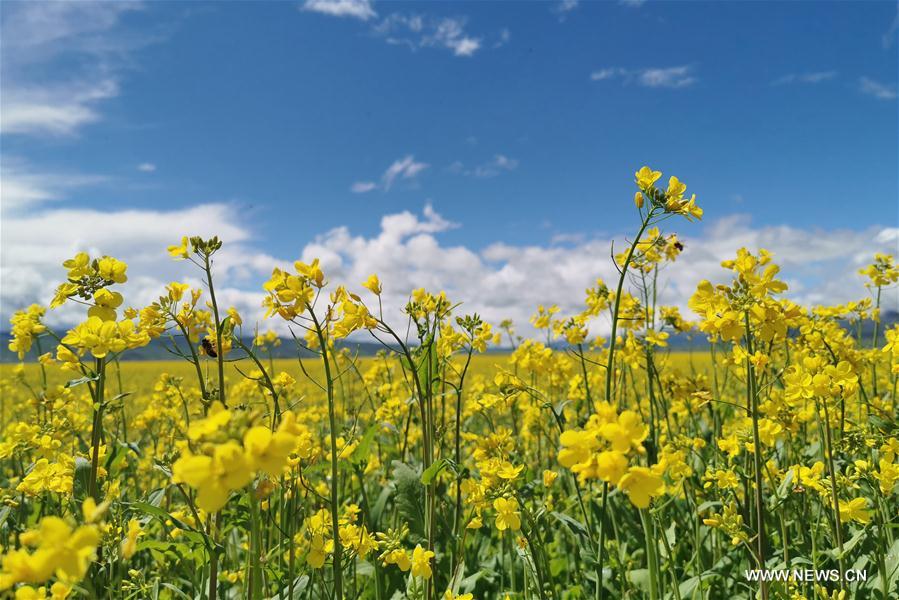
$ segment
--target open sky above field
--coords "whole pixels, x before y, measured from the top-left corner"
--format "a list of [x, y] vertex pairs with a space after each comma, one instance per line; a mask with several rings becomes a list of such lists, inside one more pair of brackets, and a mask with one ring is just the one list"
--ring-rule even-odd
[[271, 266], [320, 255], [332, 280], [356, 287], [372, 271], [382, 275], [389, 305], [398, 305], [413, 287], [441, 288], [492, 320], [513, 317], [523, 323], [538, 303], [556, 303], [573, 312], [596, 277], [613, 278], [608, 248], [636, 228], [632, 175], [643, 164], [683, 178], [707, 213], [702, 224], [666, 223], [684, 238], [687, 251], [666, 275], [665, 301], [683, 306], [700, 278], [722, 278], [718, 263], [744, 245], [774, 250], [795, 300], [834, 303], [866, 294], [855, 272], [875, 252], [897, 247], [897, 4], [893, 2], [563, 2], [397, 3], [345, 0], [271, 3], [2, 3], [2, 121], [2, 318], [27, 302], [46, 301], [63, 274], [60, 263], [80, 249], [119, 256], [130, 263], [126, 303], [148, 303], [170, 279], [193, 281], [194, 273], [168, 259], [164, 248], [185, 234], [220, 235], [228, 244], [219, 261], [224, 299], [254, 317]]

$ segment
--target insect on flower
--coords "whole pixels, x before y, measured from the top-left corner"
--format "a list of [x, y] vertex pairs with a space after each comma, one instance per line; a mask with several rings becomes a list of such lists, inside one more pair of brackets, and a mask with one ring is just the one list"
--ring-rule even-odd
[[201, 346], [203, 351], [209, 356], [214, 358], [218, 356], [217, 345], [215, 341], [209, 338], [203, 338], [201, 342]]

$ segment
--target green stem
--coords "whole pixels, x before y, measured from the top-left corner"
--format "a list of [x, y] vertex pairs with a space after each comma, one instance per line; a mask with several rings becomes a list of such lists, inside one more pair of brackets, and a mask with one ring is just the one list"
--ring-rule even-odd
[[609, 355], [606, 372], [606, 391], [605, 398], [607, 403], [611, 403], [614, 360], [616, 342], [617, 328], [622, 290], [628, 268], [640, 239], [654, 214], [652, 209], [644, 219], [636, 237], [630, 247], [626, 258], [621, 270], [619, 280], [617, 286], [614, 306], [612, 316], [612, 325], [610, 339]]
[[[746, 360], [747, 382], [747, 392], [748, 408], [752, 419], [754, 452], [753, 453], [755, 515], [757, 530], [757, 544], [756, 549], [759, 568], [765, 568], [765, 513], [762, 486], [761, 446], [759, 430], [759, 420], [754, 367], [750, 358], [754, 352], [753, 347], [753, 339], [750, 324], [748, 309], [744, 314], [745, 335], [748, 355]], [[768, 585], [766, 581], [762, 581], [760, 587], [761, 596], [762, 600], [768, 600]]]
[[308, 311], [313, 321], [316, 333], [319, 341], [326, 378], [326, 388], [328, 404], [328, 412], [330, 432], [331, 460], [330, 509], [332, 524], [332, 534], [334, 547], [332, 568], [333, 572], [334, 600], [342, 600], [343, 596], [342, 561], [342, 546], [339, 534], [338, 509], [339, 503], [339, 484], [337, 434], [335, 407], [334, 388], [326, 339], [322, 328], [311, 306], [307, 306]]
[[98, 502], [100, 500], [97, 482], [99, 466], [99, 452], [102, 435], [102, 422], [105, 397], [105, 358], [97, 358], [95, 363], [96, 373], [98, 378], [95, 390], [91, 439], [91, 464], [88, 483], [88, 495]]

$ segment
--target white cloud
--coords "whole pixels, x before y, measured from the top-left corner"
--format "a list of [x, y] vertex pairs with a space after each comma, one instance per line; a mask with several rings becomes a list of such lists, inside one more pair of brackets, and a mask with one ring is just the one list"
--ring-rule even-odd
[[662, 87], [675, 88], [684, 87], [693, 84], [697, 79], [690, 74], [691, 66], [681, 66], [665, 68], [652, 68], [643, 70], [637, 75], [637, 79], [640, 84], [647, 87]]
[[595, 71], [593, 71], [590, 76], [590, 79], [594, 81], [599, 81], [613, 78], [617, 76], [625, 73], [622, 69], [612, 68], [605, 68]]
[[783, 85], [795, 83], [811, 84], [815, 84], [834, 79], [837, 75], [837, 71], [821, 71], [819, 72], [813, 72], [798, 74], [787, 74], [773, 81], [771, 85]]
[[155, 164], [147, 162], [143, 162], [137, 166], [137, 170], [143, 172], [148, 173], [155, 172], [157, 168]]
[[620, 0], [619, 4], [629, 7], [634, 8], [638, 8], [645, 4], [646, 0]]
[[71, 189], [99, 184], [109, 180], [106, 176], [66, 172], [49, 172], [45, 170], [37, 170], [25, 161], [14, 156], [4, 156], [0, 170], [0, 206], [4, 215], [51, 200], [57, 200], [65, 196]]
[[693, 68], [689, 65], [683, 65], [674, 67], [658, 68], [628, 69], [617, 67], [610, 67], [596, 70], [590, 73], [591, 81], [600, 81], [621, 78], [624, 84], [636, 83], [644, 87], [657, 88], [682, 88], [694, 84], [698, 79], [693, 73]]
[[[240, 306], [258, 315], [258, 281], [269, 273], [277, 260], [247, 246], [251, 233], [243, 226], [238, 208], [225, 204], [206, 204], [178, 210], [96, 210], [81, 208], [50, 209], [6, 216], [3, 225], [2, 256], [0, 260], [0, 301], [5, 319], [16, 308], [34, 302], [46, 303], [52, 295], [53, 288], [65, 278], [61, 262], [79, 251], [87, 251], [95, 255], [110, 254], [129, 263], [129, 280], [123, 290], [128, 305], [147, 304], [160, 295], [165, 284], [173, 280], [184, 280], [198, 276], [188, 263], [171, 261], [165, 247], [179, 241], [182, 235], [219, 236], [228, 243], [216, 260], [216, 267], [222, 276], [222, 295], [226, 302], [237, 302], [239, 298], [257, 298]], [[75, 305], [61, 311], [51, 311], [51, 322], [70, 322], [84, 311]]]
[[481, 48], [482, 40], [465, 33], [466, 19], [449, 17], [437, 18], [418, 15], [405, 15], [398, 12], [389, 15], [371, 29], [375, 34], [383, 37], [388, 43], [407, 46], [413, 50], [429, 47], [450, 49], [455, 56], [470, 57]]
[[102, 102], [118, 95], [120, 74], [127, 62], [129, 52], [147, 43], [147, 38], [137, 34], [120, 35], [115, 31], [124, 14], [140, 9], [142, 5], [136, 2], [30, 2], [32, 3], [6, 3], [0, 33], [0, 43], [4, 90], [0, 102], [0, 133], [40, 136], [58, 136], [73, 135], [83, 126], [101, 119], [97, 108]]
[[457, 161], [450, 165], [449, 170], [451, 172], [479, 178], [491, 178], [497, 176], [503, 172], [513, 171], [518, 167], [519, 161], [502, 154], [496, 154], [492, 159], [471, 169], [467, 169], [461, 161]]
[[426, 163], [416, 162], [413, 155], [408, 155], [391, 164], [382, 176], [382, 183], [385, 190], [389, 190], [393, 183], [397, 178], [406, 179], [411, 179], [417, 176], [421, 172], [429, 166]]
[[384, 191], [388, 191], [397, 180], [407, 180], [415, 178], [429, 166], [427, 163], [417, 162], [413, 155], [408, 155], [393, 162], [385, 171], [381, 176], [380, 183], [376, 183], [372, 181], [358, 181], [352, 184], [351, 191], [355, 193], [366, 193], [380, 188]]
[[509, 43], [511, 39], [511, 33], [508, 28], [504, 28], [500, 30], [498, 40], [493, 44], [493, 48], [498, 48], [503, 46]]
[[[138, 305], [152, 301], [170, 280], [187, 281], [199, 285], [196, 272], [187, 263], [170, 261], [164, 248], [184, 235], [218, 235], [226, 244], [216, 260], [217, 292], [223, 303], [235, 305], [244, 316], [247, 329], [261, 318], [261, 285], [274, 266], [289, 267], [293, 260], [320, 258], [331, 285], [345, 284], [356, 292], [370, 273], [378, 273], [384, 285], [383, 303], [389, 322], [402, 323], [401, 308], [413, 288], [444, 289], [452, 300], [464, 302], [459, 313], [477, 312], [493, 323], [512, 317], [521, 333], [528, 333], [527, 320], [538, 304], [558, 303], [564, 315], [581, 310], [584, 292], [599, 277], [612, 284], [618, 274], [609, 259], [611, 240], [572, 235], [557, 236], [554, 244], [521, 246], [497, 242], [480, 250], [441, 242], [441, 234], [459, 225], [444, 218], [429, 205], [419, 215], [406, 211], [382, 217], [379, 232], [371, 236], [355, 235], [345, 226], [318, 235], [295, 256], [277, 257], [264, 253], [236, 207], [226, 204], [209, 204], [178, 210], [99, 211], [84, 209], [47, 210], [5, 221], [0, 269], [3, 318], [15, 308], [35, 301], [46, 302], [64, 273], [60, 263], [79, 250], [116, 255], [129, 263], [129, 281], [123, 288], [127, 304]], [[732, 216], [708, 224], [702, 236], [692, 235], [689, 223], [677, 223], [685, 249], [681, 257], [660, 275], [660, 302], [684, 307], [699, 280], [725, 281], [729, 276], [719, 262], [734, 255], [739, 247], [771, 249], [791, 289], [786, 295], [802, 303], [836, 303], [863, 297], [867, 293], [857, 272], [876, 251], [896, 251], [899, 228], [877, 227], [861, 231], [807, 229], [785, 226], [754, 227], [746, 216]], [[73, 306], [70, 312], [53, 312], [57, 323], [77, 318], [82, 308]], [[893, 289], [884, 300], [885, 308], [899, 308], [899, 298]], [[598, 323], [595, 332], [603, 334], [607, 324]], [[625, 236], [618, 235], [615, 247], [620, 248]], [[275, 326], [277, 319], [262, 326]]]
[[[429, 207], [422, 218], [407, 212], [383, 218], [380, 233], [370, 238], [352, 235], [346, 228], [338, 228], [321, 236], [303, 250], [305, 261], [320, 255], [333, 281], [355, 285], [376, 271], [385, 285], [385, 307], [397, 312], [413, 288], [445, 289], [451, 298], [464, 303], [460, 311], [480, 313], [493, 322], [512, 317], [522, 331], [538, 303], [556, 303], [569, 315], [581, 309], [584, 290], [599, 277], [613, 283], [617, 273], [609, 258], [610, 239], [587, 239], [578, 235], [556, 236], [555, 245], [518, 246], [497, 242], [479, 251], [463, 246], [441, 245], [438, 234], [450, 227]], [[898, 236], [896, 228], [875, 228], [863, 231], [841, 230], [824, 231], [783, 226], [755, 228], [745, 216], [735, 216], [712, 223], [703, 237], [691, 236], [686, 222], [681, 228], [685, 249], [679, 260], [663, 272], [661, 302], [685, 306], [700, 279], [723, 281], [729, 276], [720, 266], [720, 261], [733, 256], [742, 245], [755, 250], [761, 247], [771, 250], [793, 289], [787, 295], [800, 302], [835, 303], [865, 296], [866, 292], [856, 271], [877, 251], [894, 250]], [[885, 298], [885, 306], [896, 308], [898, 298]], [[624, 242], [620, 235], [615, 247]]]
[[897, 32], [899, 32], [899, 4], [897, 4], [897, 13], [888, 30], [882, 35], [882, 45], [885, 50], [887, 50], [891, 48], [897, 36]]
[[869, 95], [881, 100], [895, 100], [897, 96], [896, 86], [882, 83], [867, 77], [861, 77], [859, 81], [859, 88], [862, 93]]
[[561, 0], [552, 6], [552, 11], [557, 14], [560, 22], [564, 22], [569, 14], [578, 8], [580, 1], [578, 0]]
[[353, 183], [351, 187], [351, 191], [355, 193], [366, 193], [377, 189], [378, 185], [374, 182], [370, 181], [361, 181]]
[[305, 11], [310, 11], [337, 17], [350, 17], [359, 19], [364, 21], [377, 16], [373, 8], [371, 0], [306, 0], [302, 8]]

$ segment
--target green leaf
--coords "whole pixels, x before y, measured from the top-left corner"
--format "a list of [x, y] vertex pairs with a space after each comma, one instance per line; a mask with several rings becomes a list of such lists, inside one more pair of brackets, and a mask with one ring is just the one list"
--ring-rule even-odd
[[[899, 539], [896, 539], [885, 556], [885, 569], [890, 586], [890, 591], [894, 590], [897, 582], [897, 575], [899, 575]], [[867, 588], [875, 590], [879, 590], [883, 587], [881, 582], [883, 577], [883, 573], [878, 573], [875, 577], [868, 580]]]
[[149, 505], [158, 507], [161, 506], [163, 500], [164, 500], [167, 488], [160, 488], [148, 494], [147, 501]]
[[459, 593], [469, 593], [473, 591], [479, 580], [480, 580], [486, 576], [486, 572], [483, 570], [478, 570], [461, 581], [459, 585]]
[[696, 512], [700, 514], [713, 507], [722, 506], [722, 501], [706, 501], [701, 504], [697, 507]]
[[794, 470], [790, 468], [787, 473], [782, 482], [778, 488], [777, 493], [778, 498], [784, 498], [788, 495], [787, 492], [791, 486], [794, 478]]
[[98, 377], [85, 376], [81, 378], [71, 380], [66, 383], [64, 387], [67, 388], [77, 387], [78, 386], [90, 382], [94, 382], [98, 381]]
[[372, 445], [378, 430], [378, 424], [373, 424], [368, 428], [359, 444], [358, 444], [351, 455], [350, 459], [353, 464], [360, 464], [367, 461], [371, 452]]
[[393, 461], [392, 465], [393, 477], [393, 486], [396, 491], [394, 496], [397, 513], [405, 519], [410, 528], [410, 531], [421, 536], [424, 532], [424, 516], [422, 511], [424, 488], [421, 484], [420, 476], [413, 468], [406, 464], [398, 461]]
[[197, 540], [191, 536], [199, 536], [199, 541], [205, 543], [202, 534], [196, 531], [195, 528], [175, 517], [165, 510], [152, 504], [145, 502], [135, 502], [128, 505], [148, 515], [156, 517], [162, 520], [163, 522], [170, 521], [175, 524], [178, 528], [183, 530], [182, 535], [187, 538]]
[[130, 505], [136, 509], [149, 515], [157, 517], [165, 521], [173, 518], [171, 514], [158, 506], [144, 502], [135, 502]]
[[565, 525], [574, 533], [585, 537], [589, 537], [589, 532], [584, 525], [575, 519], [563, 513], [553, 511], [549, 513], [555, 518]]
[[379, 524], [381, 516], [388, 500], [395, 490], [394, 485], [385, 485], [381, 491], [371, 511], [371, 516], [374, 528], [377, 529], [377, 525]]
[[439, 459], [427, 468], [422, 474], [420, 480], [423, 485], [427, 486], [431, 484], [443, 469], [447, 467], [447, 461], [444, 459]]
[[186, 600], [191, 600], [190, 596], [173, 585], [169, 583], [162, 583], [161, 585], [175, 593], [178, 597], [188, 599]]
[[635, 569], [627, 572], [627, 579], [637, 588], [646, 593], [650, 592], [650, 573], [648, 569]]
[[79, 504], [86, 498], [88, 494], [91, 466], [91, 462], [85, 458], [80, 456], [75, 458], [75, 465], [73, 481], [73, 495]]

